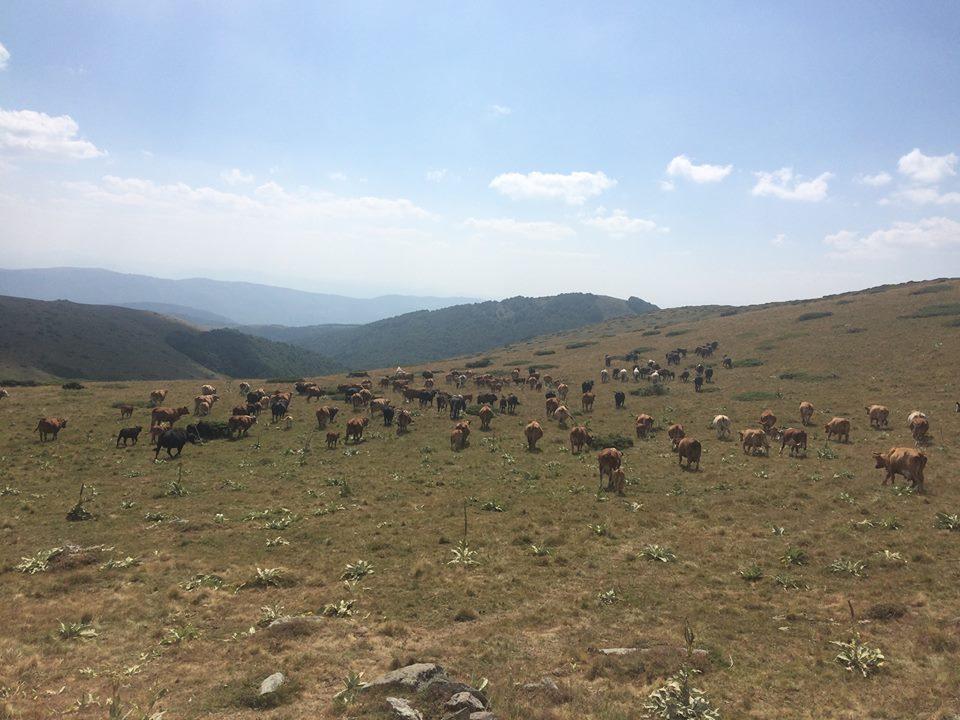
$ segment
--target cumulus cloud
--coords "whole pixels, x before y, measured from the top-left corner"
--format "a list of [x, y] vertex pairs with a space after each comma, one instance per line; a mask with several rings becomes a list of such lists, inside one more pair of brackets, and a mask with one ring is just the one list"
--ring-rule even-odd
[[447, 169], [440, 168], [442, 169], [432, 169], [427, 171], [425, 175], [425, 179], [430, 182], [439, 183], [446, 179], [448, 173]]
[[721, 181], [732, 173], [733, 165], [722, 166], [718, 165], [702, 164], [698, 165], [693, 163], [686, 155], [678, 155], [671, 160], [666, 169], [667, 176], [676, 177], [682, 177], [697, 183], [711, 183]]
[[646, 219], [630, 217], [624, 210], [616, 209], [609, 213], [601, 209], [593, 218], [581, 220], [584, 225], [601, 231], [615, 237], [620, 237], [656, 231], [668, 232], [669, 228], [659, 227], [656, 222]]
[[78, 137], [79, 127], [70, 115], [50, 116], [44, 113], [30, 110], [13, 111], [0, 109], [0, 150], [66, 159], [88, 159], [102, 156], [106, 154], [92, 143]]
[[873, 187], [879, 187], [887, 185], [893, 180], [889, 173], [881, 171], [875, 174], [865, 174], [861, 175], [857, 178], [857, 182], [861, 184]]
[[960, 192], [953, 192], [941, 193], [937, 187], [910, 187], [897, 191], [890, 196], [890, 200], [903, 201], [921, 205], [943, 205], [960, 204]]
[[615, 186], [618, 182], [602, 172], [573, 172], [568, 174], [552, 173], [544, 173], [535, 171], [527, 174], [517, 173], [507, 173], [499, 175], [490, 182], [489, 187], [514, 200], [525, 199], [561, 199], [572, 205], [581, 205], [589, 198], [594, 197]]
[[7, 69], [10, 56], [10, 54], [6, 47], [0, 42], [0, 71]]
[[506, 235], [533, 240], [546, 240], [570, 237], [576, 234], [570, 227], [558, 223], [547, 221], [520, 221], [510, 218], [497, 218], [483, 219], [469, 218], [463, 222], [465, 226], [486, 235]]
[[766, 196], [795, 201], [818, 202], [826, 198], [828, 190], [828, 181], [833, 177], [833, 173], [825, 172], [811, 180], [802, 181], [802, 176], [794, 175], [792, 168], [783, 168], [772, 172], [756, 172], [757, 182], [751, 192], [755, 196], [762, 197]]
[[228, 184], [233, 186], [237, 185], [254, 183], [254, 177], [252, 174], [244, 173], [238, 168], [232, 168], [232, 169], [222, 171], [220, 175], [221, 179]]
[[931, 184], [940, 182], [950, 176], [956, 175], [957, 156], [952, 153], [941, 156], [926, 156], [919, 149], [915, 148], [909, 153], [901, 157], [898, 162], [898, 171], [915, 182]]
[[960, 223], [944, 217], [933, 217], [914, 222], [897, 222], [887, 229], [875, 231], [866, 235], [845, 230], [824, 237], [824, 243], [829, 246], [835, 255], [846, 256], [866, 256], [878, 258], [887, 258], [905, 251], [925, 250], [930, 251], [941, 251], [949, 249], [960, 249]]

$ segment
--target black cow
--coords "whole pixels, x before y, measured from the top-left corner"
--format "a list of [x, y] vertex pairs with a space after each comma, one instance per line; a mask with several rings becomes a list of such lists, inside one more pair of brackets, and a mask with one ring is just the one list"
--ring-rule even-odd
[[267, 395], [261, 391], [252, 391], [247, 393], [246, 398], [248, 404], [258, 404], [261, 399]]
[[516, 408], [520, 403], [518, 396], [515, 394], [510, 394], [507, 398], [507, 409], [510, 414], [515, 414]]
[[615, 403], [615, 408], [620, 409], [624, 407], [625, 401], [625, 393], [621, 391], [617, 391], [614, 393]]
[[497, 395], [493, 393], [486, 393], [477, 395], [477, 404], [483, 405], [484, 404], [488, 404], [492, 405], [496, 403], [498, 399]]
[[690, 374], [689, 370], [685, 370], [680, 373], [680, 378], [682, 382], [688, 382], [690, 375]]
[[432, 407], [434, 399], [438, 392], [435, 390], [422, 390], [417, 395], [420, 407], [423, 408], [428, 407]]
[[276, 400], [271, 403], [272, 422], [278, 422], [286, 415], [288, 408], [288, 403], [282, 400]]
[[589, 392], [593, 390], [594, 385], [594, 381], [592, 380], [582, 382], [581, 387], [583, 393]]
[[694, 380], [695, 392], [701, 392], [702, 387], [703, 383], [703, 376], [697, 375]]
[[123, 440], [123, 446], [126, 447], [128, 438], [132, 440], [134, 445], [137, 445], [139, 435], [142, 430], [142, 426], [137, 426], [133, 427], [120, 429], [117, 439], [117, 447], [119, 447], [121, 439]]
[[158, 457], [161, 449], [166, 449], [169, 457], [175, 457], [172, 453], [173, 448], [177, 449], [176, 457], [180, 456], [183, 446], [188, 442], [197, 445], [200, 441], [198, 431], [194, 425], [188, 425], [186, 429], [178, 428], [169, 429], [164, 432], [158, 437], [156, 446], [155, 461]]
[[454, 395], [449, 398], [450, 419], [454, 420], [459, 419], [461, 412], [465, 412], [467, 405], [466, 401], [462, 395]]
[[391, 426], [396, 412], [395, 408], [391, 406], [385, 406], [381, 408], [382, 412], [383, 418], [385, 428], [386, 427]]
[[714, 371], [712, 367], [706, 367], [705, 374], [706, 382], [711, 383], [713, 378]]
[[508, 401], [506, 397], [501, 397], [499, 401], [499, 410], [501, 414], [505, 413], [508, 405]]
[[557, 397], [557, 393], [553, 391], [549, 391], [545, 393], [545, 398], [548, 399]]

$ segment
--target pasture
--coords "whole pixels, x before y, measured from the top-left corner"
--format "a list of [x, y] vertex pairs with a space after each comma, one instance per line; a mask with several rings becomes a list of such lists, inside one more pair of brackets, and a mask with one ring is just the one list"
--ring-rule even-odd
[[[520, 389], [517, 415], [497, 414], [486, 433], [474, 416], [467, 448], [450, 451], [448, 415], [410, 406], [415, 422], [405, 436], [373, 417], [362, 442], [328, 449], [313, 417], [317, 403], [293, 397], [291, 429], [263, 414], [247, 437], [185, 446], [181, 459], [155, 462], [148, 435], [150, 390], [168, 387], [167, 406], [192, 405], [198, 381], [89, 383], [81, 390], [15, 387], [0, 403], [0, 564], [4, 601], [0, 607], [0, 718], [111, 717], [111, 704], [139, 719], [165, 708], [168, 718], [390, 718], [381, 696], [337, 696], [353, 672], [367, 679], [412, 661], [437, 662], [465, 683], [483, 682], [497, 718], [625, 720], [642, 716], [648, 695], [685, 664], [684, 627], [693, 629], [697, 686], [724, 718], [955, 718], [960, 711], [960, 536], [943, 517], [960, 513], [960, 414], [956, 413], [960, 329], [940, 308], [960, 307], [956, 281], [932, 297], [918, 284], [730, 313], [708, 308], [668, 310], [484, 352], [493, 362], [477, 372], [504, 373], [533, 366], [571, 385], [567, 406], [595, 437], [625, 436], [626, 495], [598, 492], [597, 449], [571, 454], [567, 431], [545, 416], [543, 391]], [[679, 346], [691, 349], [679, 368], [695, 364], [694, 345], [717, 340], [714, 381], [695, 394], [693, 382], [667, 381], [665, 394], [644, 396], [646, 381], [600, 384], [601, 358], [641, 349], [643, 361]], [[913, 444], [905, 417], [917, 408], [931, 418], [925, 495], [883, 485], [870, 453]], [[747, 457], [735, 438], [769, 407], [784, 427], [801, 427], [798, 406], [805, 399], [817, 408], [805, 457]], [[885, 664], [867, 677], [835, 662], [838, 646], [855, 637], [884, 653]], [[704, 445], [700, 472], [680, 470], [665, 429], [676, 421]], [[225, 420], [240, 398], [237, 380], [220, 379], [212, 419]], [[271, 707], [257, 707], [256, 687], [277, 670], [289, 681]], [[834, 415], [852, 419], [851, 443], [826, 442], [823, 425]], [[54, 442], [40, 443], [35, 427], [40, 416], [63, 416], [69, 423]], [[890, 429], [871, 429], [864, 407], [877, 402], [891, 408]], [[115, 448], [118, 428], [139, 424], [146, 428], [137, 446]], [[538, 452], [527, 452], [522, 428], [534, 418], [545, 428]], [[718, 440], [709, 423], [719, 412], [733, 419], [733, 440]], [[652, 414], [658, 430], [646, 441], [635, 438], [634, 417]], [[478, 356], [404, 368], [412, 372], [461, 368]], [[580, 382], [596, 380], [594, 411], [580, 412]], [[84, 483], [90, 519], [66, 520]], [[331, 429], [340, 432], [355, 413], [339, 400], [341, 411]], [[134, 404], [133, 420], [118, 420], [120, 403]], [[614, 410], [614, 390], [627, 391], [626, 408]], [[268, 628], [275, 616], [311, 617]], [[625, 655], [603, 655], [601, 648], [641, 648]], [[315, 379], [326, 388], [346, 381], [340, 376]], [[244, 379], [269, 390], [293, 385]], [[527, 688], [548, 675], [557, 686]], [[732, 370], [719, 367], [725, 353], [735, 361]]]

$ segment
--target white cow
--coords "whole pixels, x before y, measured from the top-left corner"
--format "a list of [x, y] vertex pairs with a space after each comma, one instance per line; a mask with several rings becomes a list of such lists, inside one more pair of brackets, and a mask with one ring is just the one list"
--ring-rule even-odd
[[907, 426], [910, 427], [913, 425], [914, 420], [919, 419], [928, 420], [927, 416], [922, 412], [918, 410], [914, 410], [908, 415], [907, 422]]
[[627, 370], [625, 369], [621, 369], [620, 372], [620, 379], [622, 383], [626, 383], [629, 379], [629, 375]]
[[712, 425], [716, 430], [718, 440], [729, 436], [731, 431], [731, 421], [729, 417], [723, 414], [715, 416], [712, 422]]
[[634, 381], [637, 382], [639, 381], [641, 375], [640, 371], [638, 367], [634, 367], [633, 371]]
[[609, 380], [609, 373], [606, 369], [602, 369], [600, 373], [601, 384], [602, 383], [607, 383]]

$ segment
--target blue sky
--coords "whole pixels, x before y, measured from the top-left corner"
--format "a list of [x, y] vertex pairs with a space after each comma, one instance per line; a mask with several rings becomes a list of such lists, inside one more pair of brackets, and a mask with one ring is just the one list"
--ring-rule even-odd
[[464, 8], [452, 3], [13, 2], [0, 5], [0, 247], [4, 266], [86, 265], [172, 277], [202, 276], [249, 280], [363, 296], [392, 292], [500, 297], [576, 290], [643, 297], [662, 305], [788, 299], [896, 281], [960, 274], [960, 6], [955, 3], [479, 3]]

